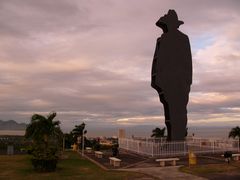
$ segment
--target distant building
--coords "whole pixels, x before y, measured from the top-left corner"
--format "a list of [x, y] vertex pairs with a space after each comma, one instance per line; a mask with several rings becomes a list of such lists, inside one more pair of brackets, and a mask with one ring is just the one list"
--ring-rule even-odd
[[105, 139], [101, 139], [100, 142], [101, 145], [105, 145], [109, 146], [112, 145], [112, 141], [110, 140]]
[[118, 138], [126, 138], [126, 136], [125, 129], [119, 129], [118, 134]]

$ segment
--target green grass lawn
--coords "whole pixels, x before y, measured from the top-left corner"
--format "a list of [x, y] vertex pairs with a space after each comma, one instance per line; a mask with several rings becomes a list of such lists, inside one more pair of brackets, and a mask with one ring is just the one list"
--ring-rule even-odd
[[210, 178], [214, 176], [221, 178], [222, 174], [223, 175], [227, 176], [233, 174], [239, 174], [240, 176], [240, 162], [232, 162], [229, 164], [225, 163], [221, 164], [214, 164], [202, 165], [198, 165], [190, 167], [185, 166], [181, 167], [180, 168], [179, 170], [183, 172], [205, 177]]
[[10, 156], [4, 155], [0, 155], [0, 179], [8, 179], [6, 180], [15, 179], [32, 179], [36, 180], [41, 179], [41, 180], [54, 179], [71, 179], [94, 180], [111, 180], [134, 179], [138, 179], [142, 177], [146, 177], [147, 176], [142, 174], [129, 172], [105, 171], [103, 170], [91, 162], [85, 159], [81, 159], [80, 155], [74, 152], [66, 152], [63, 154], [67, 157], [64, 159], [59, 161], [56, 171], [51, 173], [39, 173], [34, 171], [31, 164], [30, 160], [31, 156], [27, 155], [16, 155]]

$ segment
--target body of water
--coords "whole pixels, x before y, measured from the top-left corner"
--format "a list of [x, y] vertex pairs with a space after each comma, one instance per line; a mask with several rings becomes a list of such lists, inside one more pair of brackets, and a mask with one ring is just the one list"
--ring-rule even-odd
[[[154, 128], [157, 128], [154, 126], [137, 126], [133, 127], [116, 127], [102, 128], [100, 127], [96, 129], [97, 128], [86, 128], [88, 131], [87, 136], [92, 137], [98, 137], [103, 136], [107, 137], [118, 136], [118, 130], [121, 129], [125, 129], [127, 138], [128, 137], [133, 137], [131, 136], [140, 137], [150, 137]], [[188, 136], [192, 136], [193, 132], [196, 137], [202, 137], [207, 138], [205, 137], [212, 138], [228, 138], [228, 135], [231, 129], [231, 127], [189, 127], [188, 130]], [[0, 135], [19, 135], [23, 136], [26, 132], [22, 130], [0, 130]], [[166, 131], [165, 134], [167, 133]]]
[[[148, 126], [143, 126], [123, 127], [112, 127], [106, 128], [108, 127], [102, 128], [96, 128], [86, 127], [86, 128], [88, 131], [87, 136], [92, 137], [107, 136], [105, 137], [118, 136], [118, 130], [121, 129], [125, 129], [126, 135], [128, 137], [133, 137], [131, 136], [140, 137], [150, 137], [152, 134], [152, 130], [156, 128], [156, 126], [146, 125]], [[209, 138], [228, 138], [228, 135], [231, 130], [232, 127], [188, 127], [188, 136], [192, 136], [193, 132], [194, 134], [194, 135], [198, 137]], [[167, 129], [165, 132], [165, 136], [167, 133]], [[162, 128], [164, 127], [158, 126]]]
[[25, 132], [24, 130], [0, 130], [0, 135], [9, 135], [22, 136], [26, 133]]

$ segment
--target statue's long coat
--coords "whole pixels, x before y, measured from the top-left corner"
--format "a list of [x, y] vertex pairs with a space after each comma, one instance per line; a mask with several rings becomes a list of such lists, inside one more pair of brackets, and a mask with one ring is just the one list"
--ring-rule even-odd
[[190, 86], [192, 83], [192, 61], [190, 45], [189, 41], [188, 36], [184, 34], [178, 30], [176, 31], [165, 33], [159, 38], [158, 37], [157, 42], [153, 61], [152, 72], [152, 86], [159, 92], [160, 88], [163, 92], [168, 91], [172, 89], [177, 87], [181, 88], [183, 86]]

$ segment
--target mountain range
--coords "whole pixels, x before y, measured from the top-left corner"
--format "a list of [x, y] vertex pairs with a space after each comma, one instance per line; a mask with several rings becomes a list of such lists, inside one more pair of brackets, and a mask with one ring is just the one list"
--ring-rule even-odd
[[25, 130], [27, 125], [28, 124], [22, 123], [17, 123], [16, 121], [12, 120], [5, 121], [1, 120], [0, 121], [0, 130]]

